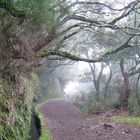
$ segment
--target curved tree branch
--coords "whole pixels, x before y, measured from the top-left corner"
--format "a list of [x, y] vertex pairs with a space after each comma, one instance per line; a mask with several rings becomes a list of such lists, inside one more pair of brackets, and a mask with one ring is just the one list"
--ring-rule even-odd
[[56, 49], [45, 51], [39, 53], [38, 56], [41, 57], [55, 56], [59, 56], [63, 58], [66, 58], [77, 61], [82, 61], [86, 62], [93, 63], [104, 61], [107, 57], [116, 53], [126, 48], [132, 47], [130, 48], [135, 47], [128, 44], [130, 41], [134, 36], [131, 36], [125, 43], [116, 49], [113, 50], [106, 53], [100, 57], [96, 59], [82, 58], [78, 56], [76, 56], [72, 54], [71, 54], [68, 52], [61, 51]]
[[67, 52], [59, 51], [55, 50], [52, 50], [48, 51], [44, 51], [38, 55], [41, 57], [43, 57], [54, 56], [52, 55], [56, 56], [60, 56], [64, 58], [66, 58], [77, 61], [82, 61], [91, 63], [100, 62], [104, 59], [101, 58], [97, 59], [93, 60], [95, 59], [82, 58], [71, 54]]
[[72, 7], [78, 5], [96, 5], [94, 6], [99, 5], [105, 7], [113, 11], [122, 11], [128, 9], [131, 5], [135, 4], [133, 3], [137, 1], [136, 0], [134, 1], [133, 1], [126, 6], [122, 8], [118, 9], [116, 7], [116, 9], [111, 7], [111, 6], [104, 3], [98, 2], [84, 1], [80, 1], [72, 3], [69, 7]]

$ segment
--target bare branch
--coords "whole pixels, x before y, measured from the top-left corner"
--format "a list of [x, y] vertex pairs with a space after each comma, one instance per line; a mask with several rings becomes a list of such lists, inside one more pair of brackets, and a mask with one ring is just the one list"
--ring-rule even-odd
[[37, 52], [51, 42], [56, 36], [54, 32], [50, 33], [45, 39], [40, 40], [37, 44], [38, 45], [36, 45], [31, 49], [35, 52]]
[[82, 21], [90, 23], [93, 23], [99, 25], [97, 24], [102, 24], [96, 20], [90, 19], [82, 16], [76, 15], [72, 15], [67, 17], [66, 18], [70, 20], [72, 20], [70, 19]]
[[79, 2], [75, 2], [70, 5], [70, 7], [72, 7], [78, 5], [96, 5], [94, 6], [98, 5], [103, 6], [111, 10], [116, 11], [122, 11], [129, 8], [134, 2], [137, 2], [135, 1], [134, 1], [130, 3], [126, 6], [120, 9], [117, 9], [113, 8], [110, 6], [104, 3], [96, 2], [95, 2], [87, 1], [89, 2], [85, 1], [77, 1]]
[[128, 44], [130, 41], [135, 35], [134, 35], [130, 37], [129, 38], [126, 42], [116, 49], [115, 49], [104, 54], [102, 57], [106, 58], [108, 56], [116, 53], [126, 48], [131, 48], [135, 47]]
[[134, 9], [139, 2], [139, 0], [135, 0], [137, 1], [134, 1], [130, 3], [125, 7], [121, 9], [114, 9], [107, 5], [103, 3], [97, 2], [76, 2], [73, 4], [71, 5], [80, 4], [91, 4], [98, 5], [102, 5], [106, 7], [107, 7], [112, 10], [123, 11], [123, 12], [122, 14], [111, 21], [107, 23], [108, 22], [102, 21], [100, 21], [84, 17], [85, 16], [76, 15], [72, 15], [65, 18], [67, 21], [73, 19], [73, 20], [77, 20], [93, 24], [96, 26], [96, 25], [104, 27], [112, 28], [116, 28], [110, 25], [115, 25], [116, 23], [117, 22], [126, 17], [133, 11], [134, 11]]
[[80, 25], [81, 24], [75, 24], [71, 26], [70, 26], [64, 30], [59, 33], [58, 36], [62, 35], [73, 29], [78, 27], [79, 29]]
[[82, 61], [92, 63], [100, 62], [106, 60], [104, 59], [111, 55], [116, 53], [126, 48], [132, 47], [130, 48], [135, 47], [128, 44], [130, 41], [134, 36], [131, 36], [125, 43], [116, 49], [113, 50], [106, 53], [100, 57], [96, 59], [82, 58], [78, 56], [76, 56], [72, 54], [71, 54], [68, 52], [66, 52], [58, 50], [54, 49], [56, 50], [51, 50], [40, 52], [38, 55], [38, 57], [43, 57], [56, 56], [60, 56], [61, 59], [66, 58], [77, 61]]
[[136, 70], [129, 73], [129, 77], [133, 76], [140, 73], [140, 68]]
[[[128, 8], [129, 10], [127, 12], [122, 13], [122, 15], [114, 19], [113, 21], [109, 22], [109, 24], [112, 24], [112, 25], [115, 24], [116, 22], [124, 18], [124, 17], [127, 17], [134, 9], [136, 5], [139, 3], [139, 1], [133, 1], [129, 6]], [[130, 8], [130, 9], [129, 9]]]

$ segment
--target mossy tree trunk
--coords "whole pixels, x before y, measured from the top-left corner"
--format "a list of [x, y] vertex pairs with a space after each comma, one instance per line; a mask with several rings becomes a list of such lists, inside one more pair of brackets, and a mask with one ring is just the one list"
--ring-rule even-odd
[[131, 91], [130, 86], [130, 82], [129, 78], [130, 80], [129, 73], [125, 72], [124, 69], [124, 61], [123, 59], [120, 63], [121, 71], [123, 78], [124, 84], [124, 88], [122, 94], [120, 96], [120, 102], [122, 107], [127, 109], [128, 107], [128, 100], [130, 96]]

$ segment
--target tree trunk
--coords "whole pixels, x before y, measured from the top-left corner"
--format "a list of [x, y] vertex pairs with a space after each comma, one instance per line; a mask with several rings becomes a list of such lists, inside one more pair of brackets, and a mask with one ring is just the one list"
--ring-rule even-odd
[[108, 79], [106, 83], [105, 84], [104, 96], [104, 100], [106, 100], [107, 96], [107, 92], [109, 87], [109, 84], [112, 78], [112, 71], [111, 66], [108, 65], [108, 66], [110, 70], [109, 78]]
[[100, 86], [101, 82], [100, 84], [101, 80], [104, 67], [104, 63], [102, 61], [101, 68], [101, 69], [98, 76], [96, 77], [95, 67], [96, 67], [94, 63], [93, 65], [89, 63], [90, 68], [92, 73], [93, 81], [94, 86], [96, 91], [95, 97], [97, 101], [99, 101], [100, 93]]
[[126, 74], [124, 78], [124, 89], [122, 95], [121, 93], [121, 97], [120, 101], [121, 99], [121, 104], [125, 107], [129, 106], [128, 105], [128, 100], [131, 92], [129, 80], [129, 76]]
[[127, 108], [128, 106], [128, 100], [131, 92], [129, 79], [130, 77], [129, 78], [129, 73], [125, 72], [124, 69], [124, 61], [123, 59], [120, 63], [121, 71], [123, 77], [124, 83], [124, 88], [122, 94], [120, 96], [120, 101], [121, 105], [123, 108]]
[[140, 78], [140, 74], [139, 74], [137, 79], [136, 86], [136, 96], [138, 103], [138, 105], [140, 105], [140, 101], [138, 89], [139, 82]]
[[95, 96], [97, 101], [99, 101], [100, 89], [99, 83], [97, 81], [93, 84], [95, 85], [96, 92]]

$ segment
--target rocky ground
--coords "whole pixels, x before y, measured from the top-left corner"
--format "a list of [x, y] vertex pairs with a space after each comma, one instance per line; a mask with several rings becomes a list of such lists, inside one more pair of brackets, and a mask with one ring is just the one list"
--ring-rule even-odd
[[113, 114], [118, 112], [108, 113], [104, 113], [100, 115], [83, 116], [78, 109], [69, 103], [66, 102], [62, 100], [57, 100], [53, 101], [50, 101], [46, 103], [42, 106], [40, 110], [46, 117], [47, 126], [48, 126], [52, 134], [53, 138], [53, 140], [140, 140], [140, 126], [138, 126], [127, 124], [123, 124], [111, 122], [107, 120], [108, 117], [112, 117]]

